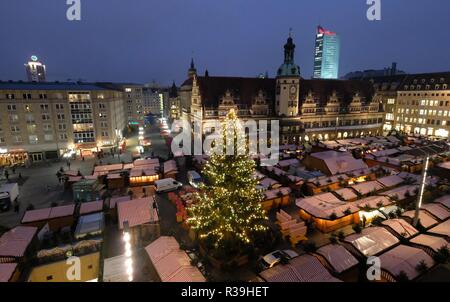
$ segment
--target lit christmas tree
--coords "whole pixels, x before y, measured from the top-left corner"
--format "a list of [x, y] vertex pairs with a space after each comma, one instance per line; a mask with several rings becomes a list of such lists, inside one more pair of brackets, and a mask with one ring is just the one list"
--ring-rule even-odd
[[234, 148], [231, 154], [226, 156], [225, 147], [223, 154], [213, 154], [202, 171], [208, 180], [208, 185], [203, 186], [201, 191], [196, 194], [196, 203], [188, 210], [188, 224], [199, 234], [199, 238], [212, 248], [219, 252], [225, 250], [241, 251], [252, 244], [256, 235], [267, 230], [266, 223], [267, 217], [261, 205], [263, 195], [256, 187], [259, 181], [254, 177], [255, 165], [253, 160], [248, 157], [246, 145], [245, 133], [234, 111], [231, 110], [222, 123], [220, 139], [226, 147], [227, 136]]

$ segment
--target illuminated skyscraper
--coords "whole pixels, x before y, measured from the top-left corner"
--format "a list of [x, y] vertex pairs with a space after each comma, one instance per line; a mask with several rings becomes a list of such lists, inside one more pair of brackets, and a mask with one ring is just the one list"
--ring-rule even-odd
[[32, 57], [31, 55], [31, 60], [26, 64], [25, 64], [27, 75], [28, 81], [41, 82], [45, 82], [46, 78], [46, 67], [40, 62], [38, 60], [37, 56], [33, 55]]
[[340, 41], [339, 36], [335, 33], [324, 29], [320, 26], [318, 26], [318, 31], [316, 37], [315, 50], [314, 69], [314, 73], [313, 77], [317, 79], [338, 79], [339, 64], [340, 46]]

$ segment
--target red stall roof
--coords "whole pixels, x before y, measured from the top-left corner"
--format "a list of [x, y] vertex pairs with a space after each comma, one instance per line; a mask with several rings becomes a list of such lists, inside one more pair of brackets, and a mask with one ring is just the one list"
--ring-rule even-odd
[[0, 238], [0, 256], [9, 257], [20, 257], [24, 256], [26, 250], [29, 245], [34, 237], [37, 231], [37, 227], [18, 226], [5, 233]]

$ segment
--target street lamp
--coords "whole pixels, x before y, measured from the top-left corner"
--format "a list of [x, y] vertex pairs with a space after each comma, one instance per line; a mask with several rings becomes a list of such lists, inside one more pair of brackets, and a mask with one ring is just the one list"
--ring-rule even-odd
[[423, 172], [422, 172], [420, 188], [419, 194], [417, 199], [415, 213], [413, 223], [414, 227], [418, 227], [417, 226], [419, 219], [419, 215], [421, 206], [423, 199], [424, 189], [425, 191], [426, 180], [428, 169], [430, 156], [427, 154], [424, 167], [423, 168]]
[[132, 254], [131, 245], [130, 240], [131, 242], [131, 236], [129, 230], [129, 223], [128, 221], [124, 221], [123, 226], [124, 231], [123, 232], [123, 240], [125, 244], [125, 263], [126, 272], [128, 276], [128, 281], [131, 282], [133, 281], [133, 265]]

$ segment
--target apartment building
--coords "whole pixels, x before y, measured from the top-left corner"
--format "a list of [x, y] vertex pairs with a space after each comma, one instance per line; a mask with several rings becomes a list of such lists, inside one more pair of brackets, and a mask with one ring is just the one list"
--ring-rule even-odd
[[448, 138], [450, 130], [450, 86], [450, 72], [444, 73], [433, 73], [409, 75], [403, 82], [397, 93], [397, 99], [395, 109], [395, 117], [394, 126], [396, 130], [405, 132], [409, 134], [424, 135], [434, 136], [438, 138]]
[[0, 82], [0, 166], [15, 164], [36, 162], [54, 159], [70, 152], [76, 152], [81, 156], [88, 156], [103, 149], [115, 148], [122, 137], [122, 132], [127, 123], [123, 96], [121, 91], [86, 83], [58, 82]]

